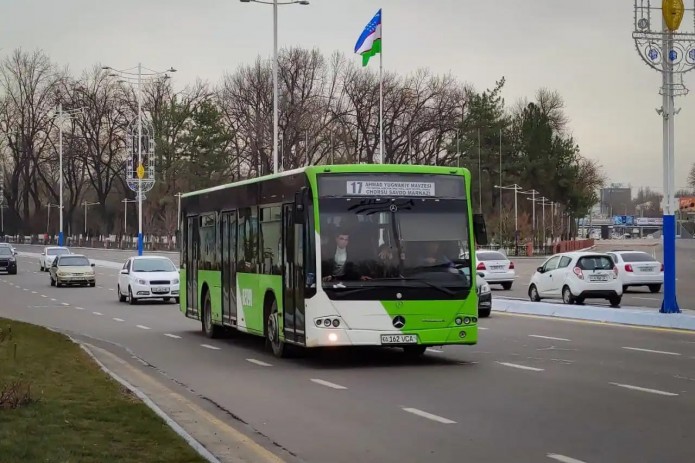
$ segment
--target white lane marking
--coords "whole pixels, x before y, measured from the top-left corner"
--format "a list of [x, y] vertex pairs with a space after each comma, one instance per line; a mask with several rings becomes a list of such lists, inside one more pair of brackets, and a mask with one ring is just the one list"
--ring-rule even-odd
[[30, 291], [26, 288], [23, 288], [23, 291]]
[[46, 298], [47, 298], [47, 296], [42, 294], [41, 297]]
[[57, 302], [57, 299], [53, 298], [49, 299], [54, 302]]
[[481, 330], [489, 330], [489, 328], [478, 326], [478, 329]]
[[151, 329], [150, 328], [146, 326], [142, 325], [137, 325], [135, 326], [141, 329], [147, 330]]
[[256, 359], [250, 358], [249, 358], [245, 360], [249, 361], [247, 362], [253, 363], [257, 365], [266, 367], [270, 367], [273, 365]]
[[171, 338], [177, 339], [181, 339], [181, 337], [173, 334], [165, 333], [164, 335]]
[[504, 362], [496, 362], [502, 365], [514, 368], [516, 368], [524, 370], [535, 371], [539, 372], [540, 371], [544, 371], [544, 369], [532, 367], [516, 364]]
[[535, 338], [551, 340], [560, 341], [570, 342], [571, 341], [570, 339], [555, 337], [545, 336], [539, 335], [535, 335], [531, 334], [533, 335], [528, 335], [529, 337], [533, 337]]
[[221, 348], [206, 344], [201, 344], [202, 347], [213, 350], [220, 350]]
[[653, 389], [630, 385], [618, 383], [610, 382], [609, 384], [629, 389], [643, 392], [647, 392], [659, 395], [670, 396], [677, 396], [680, 394]]
[[649, 297], [639, 297], [635, 296], [634, 299], [643, 300], [656, 301], [660, 301], [661, 299]]
[[31, 291], [32, 294], [37, 294], [37, 292], [35, 291]]
[[440, 416], [432, 414], [418, 409], [412, 408], [402, 408], [402, 410], [431, 420], [445, 424], [455, 424], [456, 422]]
[[70, 306], [70, 304], [68, 303], [62, 303], [63, 306]]
[[331, 388], [340, 390], [344, 390], [348, 388], [334, 383], [319, 379], [312, 378], [311, 381], [318, 384]]
[[113, 320], [119, 322], [124, 322], [124, 320], [120, 318], [115, 318], [114, 316]]
[[667, 355], [680, 356], [682, 355], [680, 353], [664, 351], [654, 350], [641, 348], [629, 347], [622, 347], [623, 349], [636, 351], [661, 354]]
[[92, 312], [93, 314], [99, 316], [103, 315], [102, 313], [98, 312]]
[[562, 455], [558, 454], [547, 454], [547, 457], [563, 463], [586, 463], [581, 460], [576, 459]]
[[77, 310], [86, 310], [84, 308], [80, 307], [73, 307]]
[[115, 289], [111, 288], [109, 288], [109, 291], [115, 291]]

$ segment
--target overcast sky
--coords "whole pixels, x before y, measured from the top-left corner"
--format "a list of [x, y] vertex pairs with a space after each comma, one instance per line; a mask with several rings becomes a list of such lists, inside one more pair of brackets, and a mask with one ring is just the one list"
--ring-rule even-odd
[[[662, 123], [654, 108], [661, 106], [661, 75], [646, 66], [636, 52], [632, 37], [633, 0], [312, 0], [309, 6], [292, 5], [279, 8], [279, 46], [318, 47], [327, 54], [337, 49], [351, 54], [357, 38], [379, 7], [383, 8], [384, 67], [403, 74], [426, 66], [436, 73], [450, 72], [479, 89], [489, 88], [503, 75], [507, 80], [505, 97], [509, 105], [521, 97], [531, 97], [539, 86], [558, 90], [565, 99], [572, 132], [585, 156], [600, 160], [611, 182], [662, 189]], [[68, 66], [76, 74], [97, 63], [123, 69], [137, 65], [138, 60], [151, 69], [177, 68], [179, 72], [174, 75], [177, 86], [200, 77], [216, 84], [226, 70], [234, 70], [239, 64], [272, 54], [272, 7], [235, 0], [120, 0], [111, 2], [88, 0], [5, 0], [0, 2], [0, 57], [19, 47], [29, 50], [42, 49], [57, 63]], [[675, 100], [682, 110], [676, 121], [676, 183], [679, 188], [686, 185], [687, 170], [695, 160], [695, 94]], [[695, 75], [687, 75], [685, 85], [695, 85]]]

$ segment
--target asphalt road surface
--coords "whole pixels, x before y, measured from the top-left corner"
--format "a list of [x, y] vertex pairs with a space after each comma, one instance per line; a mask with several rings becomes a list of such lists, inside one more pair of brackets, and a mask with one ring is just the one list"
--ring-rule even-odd
[[[677, 292], [679, 305], [682, 310], [695, 310], [695, 285], [691, 282], [695, 281], [695, 240], [684, 240], [677, 240]], [[528, 300], [528, 286], [536, 268], [542, 265], [547, 257], [529, 258], [516, 258], [509, 256], [515, 264], [517, 278], [511, 290], [507, 291], [503, 290], [497, 285], [492, 285], [493, 297], [503, 297]], [[605, 252], [616, 250], [641, 250], [653, 255], [663, 263], [663, 248], [659, 240], [601, 240], [596, 242], [596, 251]], [[661, 306], [663, 290], [658, 294], [653, 294], [645, 287], [629, 288], [622, 298], [622, 306], [637, 307], [645, 307], [657, 309]], [[609, 306], [608, 301], [596, 300], [587, 300], [586, 305]], [[561, 303], [560, 297], [556, 300], [547, 300], [544, 302]]]
[[[259, 338], [236, 334], [227, 339], [211, 340], [201, 336], [199, 322], [184, 318], [176, 305], [164, 303], [132, 306], [116, 302], [116, 270], [97, 267], [97, 288], [50, 288], [48, 274], [39, 272], [35, 258], [19, 257], [19, 275], [0, 275], [0, 315], [75, 333], [123, 346], [159, 371], [229, 411], [228, 420], [235, 424], [232, 414], [302, 461], [320, 463], [462, 461], [499, 462], [695, 462], [695, 334], [664, 330], [624, 327], [501, 314], [483, 320], [479, 345], [430, 349], [422, 359], [408, 361], [395, 349], [340, 350], [319, 352], [285, 360], [273, 358]], [[96, 260], [106, 256], [87, 253]]]

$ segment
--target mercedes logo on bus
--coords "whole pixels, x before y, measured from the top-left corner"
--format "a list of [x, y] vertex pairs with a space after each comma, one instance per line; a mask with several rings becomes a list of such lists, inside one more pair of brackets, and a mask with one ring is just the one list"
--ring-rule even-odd
[[393, 326], [398, 329], [403, 328], [406, 322], [406, 321], [404, 317], [399, 315], [399, 316], [394, 317], [393, 321], [392, 322]]

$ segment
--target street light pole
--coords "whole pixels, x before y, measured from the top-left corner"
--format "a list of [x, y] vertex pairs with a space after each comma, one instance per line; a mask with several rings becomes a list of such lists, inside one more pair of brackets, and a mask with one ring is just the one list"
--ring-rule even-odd
[[63, 246], [64, 235], [63, 230], [63, 160], [62, 133], [62, 102], [58, 103], [59, 129], [59, 238], [59, 246]]

